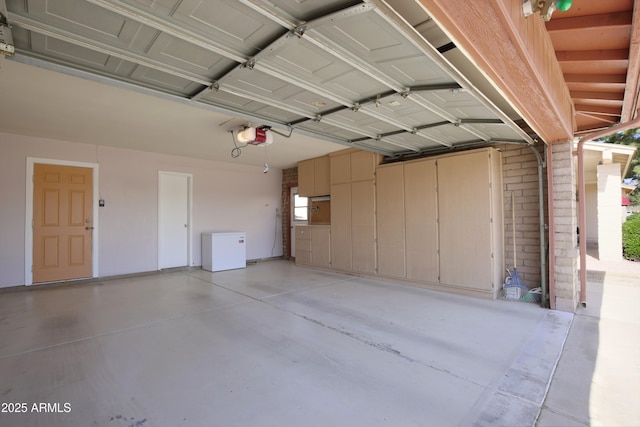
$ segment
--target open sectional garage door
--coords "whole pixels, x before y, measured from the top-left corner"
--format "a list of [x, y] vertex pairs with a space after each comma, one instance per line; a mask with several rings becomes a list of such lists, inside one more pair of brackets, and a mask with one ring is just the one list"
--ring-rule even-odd
[[[462, 147], [481, 146], [502, 141], [532, 143], [530, 136], [515, 123], [519, 118], [495, 105], [475, 88], [447, 58], [454, 45], [418, 4], [405, 2], [335, 0], [300, 2], [288, 0], [213, 0], [205, 2], [186, 0], [164, 0], [157, 2], [134, 0], [6, 0], [7, 21], [11, 26], [16, 52], [14, 59], [112, 83], [119, 86], [153, 93], [285, 131], [293, 131], [393, 157], [417, 156]], [[397, 8], [415, 8], [422, 22], [409, 24], [403, 17], [413, 12], [405, 10], [401, 15]]]

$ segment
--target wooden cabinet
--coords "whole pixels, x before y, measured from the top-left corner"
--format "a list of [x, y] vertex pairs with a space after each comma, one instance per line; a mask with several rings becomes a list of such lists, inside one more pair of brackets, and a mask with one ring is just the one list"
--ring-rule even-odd
[[502, 194], [502, 182], [500, 173], [501, 159], [500, 154], [497, 150], [485, 149], [462, 155], [447, 157], [438, 160], [438, 168], [440, 256], [440, 283], [495, 294], [499, 290], [503, 271]]
[[384, 276], [406, 278], [405, 251], [405, 225], [404, 168], [404, 164], [395, 164], [385, 167], [378, 168], [376, 185], [377, 195], [377, 226], [378, 248], [378, 273]]
[[314, 195], [315, 189], [315, 174], [314, 159], [307, 159], [309, 160], [300, 161], [298, 164], [298, 194], [303, 197], [310, 197]]
[[330, 176], [329, 169], [330, 163], [329, 156], [323, 156], [321, 157], [305, 160], [298, 163], [298, 191], [299, 195], [304, 197], [323, 196], [330, 194]]
[[331, 263], [333, 268], [344, 271], [352, 271], [352, 245], [351, 230], [352, 220], [351, 183], [331, 185], [331, 226], [333, 231], [333, 235], [331, 241]]
[[376, 183], [378, 274], [386, 277], [403, 278], [447, 288], [453, 288], [482, 296], [495, 297], [502, 279], [503, 263], [502, 202], [502, 178], [500, 153], [494, 149], [483, 149], [463, 153], [377, 167]]
[[435, 283], [439, 282], [438, 229], [436, 160], [423, 160], [404, 164], [399, 163], [377, 168], [377, 199], [378, 271], [380, 275]]
[[360, 181], [351, 184], [351, 230], [352, 248], [351, 252], [352, 260], [352, 272], [368, 274], [376, 274], [376, 237], [375, 214], [375, 185], [374, 181]]
[[350, 152], [345, 153], [344, 151], [339, 151], [343, 154], [330, 154], [330, 184], [332, 185], [346, 183], [351, 183], [351, 159]]
[[316, 266], [326, 268], [331, 268], [331, 262], [330, 250], [331, 230], [330, 226], [321, 226], [295, 226], [296, 252], [296, 263]]
[[437, 176], [436, 161], [431, 159], [419, 162], [406, 164], [404, 168], [404, 192], [406, 229], [410, 231], [406, 233], [406, 275], [407, 279], [435, 282], [439, 282], [439, 255], [438, 219]]
[[380, 156], [374, 153], [349, 149], [330, 155], [331, 187], [331, 219], [332, 233], [331, 246], [332, 268], [344, 271], [376, 275], [376, 257], [375, 194], [375, 168], [380, 160]]
[[336, 152], [330, 154], [330, 181], [331, 185], [345, 183], [370, 180], [375, 180], [376, 166], [381, 162], [381, 156], [377, 154], [360, 150], [351, 149]]

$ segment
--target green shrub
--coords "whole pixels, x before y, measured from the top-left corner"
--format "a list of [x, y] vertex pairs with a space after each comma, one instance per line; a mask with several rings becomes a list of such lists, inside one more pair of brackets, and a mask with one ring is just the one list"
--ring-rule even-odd
[[627, 217], [626, 221], [623, 223], [622, 230], [623, 256], [628, 259], [635, 261], [640, 261], [640, 213], [635, 213]]

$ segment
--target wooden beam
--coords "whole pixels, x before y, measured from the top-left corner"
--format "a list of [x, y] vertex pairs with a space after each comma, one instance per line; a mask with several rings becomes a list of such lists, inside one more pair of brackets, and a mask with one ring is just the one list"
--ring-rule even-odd
[[614, 84], [626, 84], [626, 76], [623, 74], [565, 74], [565, 81], [568, 83], [591, 83]]
[[578, 112], [612, 116], [617, 117], [621, 115], [621, 109], [616, 107], [597, 105], [579, 104], [575, 104], [575, 108], [576, 112]]
[[575, 113], [580, 116], [589, 118], [594, 120], [598, 122], [601, 122], [611, 124], [609, 125], [618, 123], [619, 119], [617, 118], [610, 118], [610, 116], [599, 116], [591, 114], [587, 114], [579, 112]]
[[604, 130], [609, 128], [611, 127], [607, 125], [603, 125], [591, 124], [590, 125], [582, 126], [578, 127], [577, 131], [575, 133], [576, 135], [583, 134], [588, 134], [592, 133], [596, 131]]
[[571, 92], [571, 99], [589, 99], [594, 100], [617, 101], [624, 101], [624, 93], [620, 92], [606, 92], [584, 91], [577, 91], [575, 92]]
[[557, 61], [551, 39], [540, 16], [536, 15], [525, 18], [522, 9], [522, 2], [513, 0], [477, 0], [465, 2], [445, 0], [419, 0], [429, 15], [488, 80], [496, 88], [542, 140], [550, 144], [560, 141], [564, 142], [572, 139], [575, 122], [573, 107], [560, 65]]
[[626, 79], [627, 85], [625, 91], [621, 119], [622, 123], [633, 120], [638, 112], [640, 93], [640, 5], [640, 1], [636, 0], [634, 3], [633, 19], [631, 31], [631, 37], [629, 50], [630, 52]]
[[613, 49], [611, 50], [601, 50], [579, 51], [557, 51], [556, 54], [557, 59], [561, 62], [578, 61], [600, 61], [629, 60], [629, 51], [625, 49]]
[[596, 28], [601, 29], [614, 27], [629, 26], [632, 24], [632, 11], [621, 12], [595, 15], [590, 15], [577, 17], [553, 19], [546, 23], [546, 27], [549, 32], [562, 31], [569, 31], [586, 29], [591, 28]]

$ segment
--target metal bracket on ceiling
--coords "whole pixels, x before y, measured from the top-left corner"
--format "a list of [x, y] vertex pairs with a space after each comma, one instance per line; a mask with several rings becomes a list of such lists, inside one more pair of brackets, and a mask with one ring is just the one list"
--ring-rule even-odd
[[257, 62], [255, 58], [253, 58], [244, 63], [244, 67], [250, 69], [248, 70], [253, 70]]
[[405, 99], [409, 97], [410, 93], [410, 90], [405, 90], [407, 91], [400, 92], [400, 96]]
[[358, 112], [361, 106], [361, 104], [359, 103], [355, 103], [351, 108], [352, 111], [354, 112]]
[[317, 114], [313, 120], [314, 122], [319, 123], [321, 121], [322, 117], [321, 113], [320, 115], [319, 113], [318, 116]]
[[306, 25], [302, 25], [297, 27], [292, 30], [293, 34], [297, 36], [298, 38], [302, 38], [303, 37], [306, 30], [307, 30], [307, 26]]

